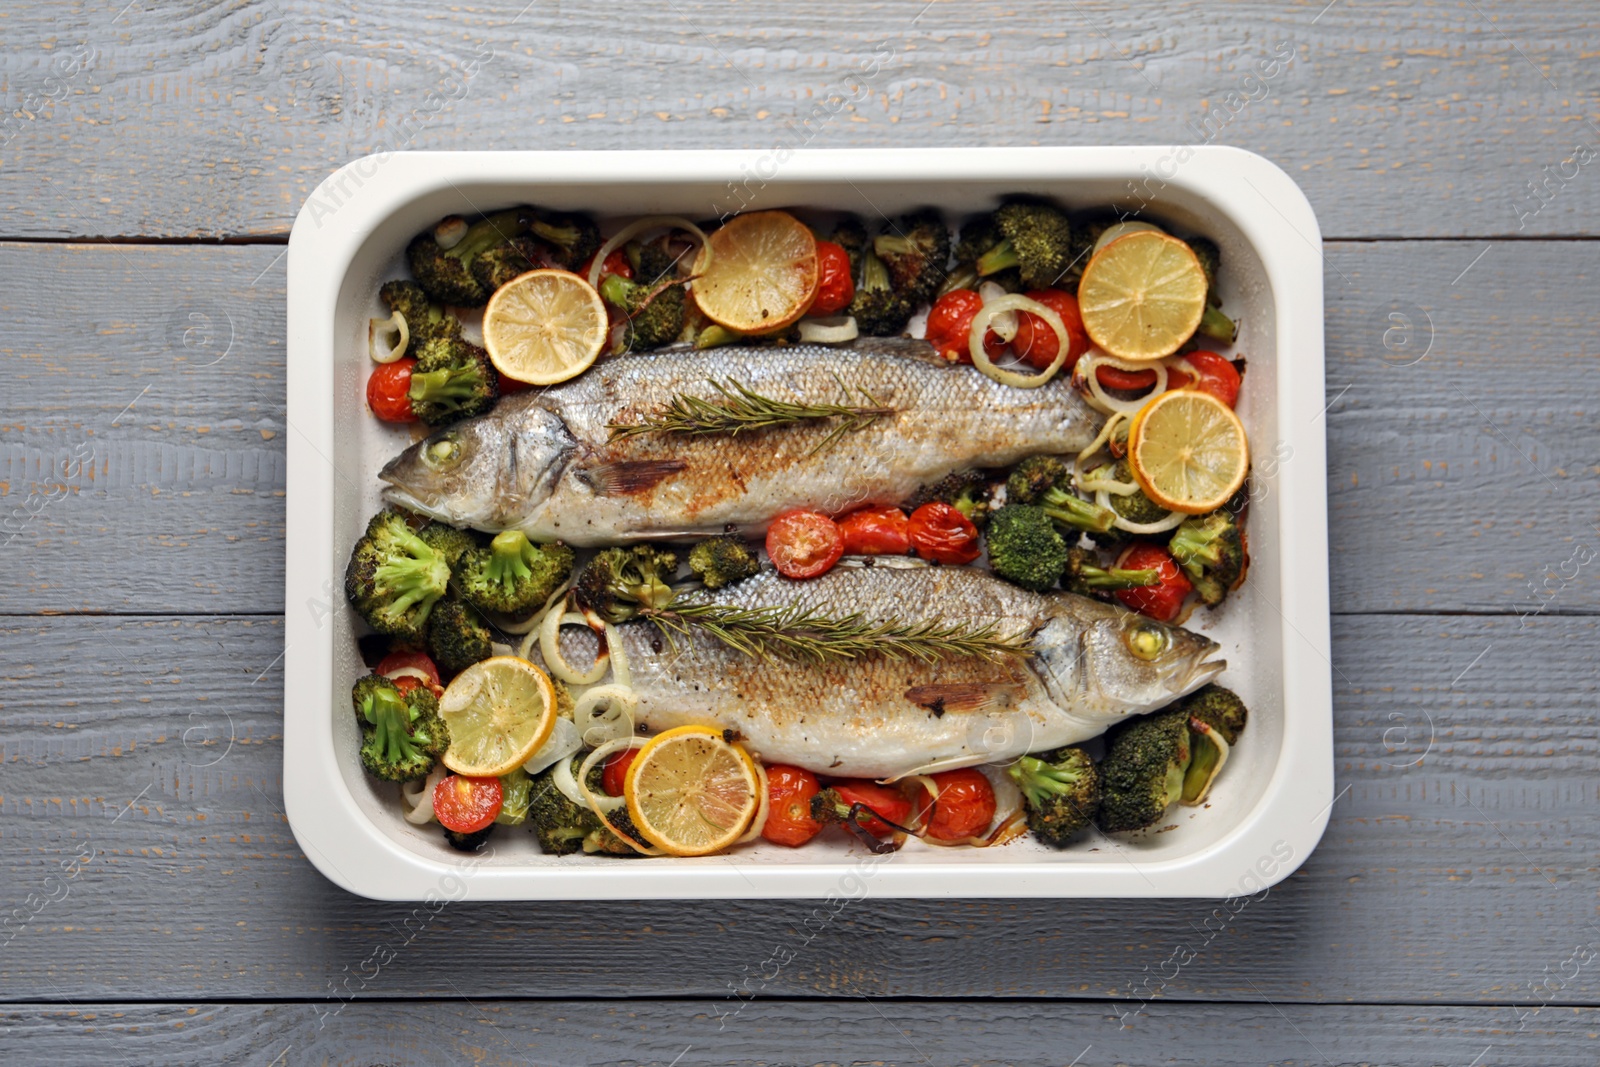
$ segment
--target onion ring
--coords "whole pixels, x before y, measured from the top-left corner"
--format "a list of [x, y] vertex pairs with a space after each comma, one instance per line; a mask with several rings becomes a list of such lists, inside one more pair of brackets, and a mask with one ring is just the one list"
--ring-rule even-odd
[[[387, 364], [395, 362], [405, 354], [410, 338], [409, 327], [403, 315], [396, 310], [388, 319], [373, 318], [369, 320], [369, 353], [373, 361], [380, 364]], [[392, 331], [397, 337], [396, 343], [386, 348], [381, 348], [380, 336]]]
[[[572, 719], [585, 745], [602, 745], [633, 735], [633, 713], [638, 707], [638, 695], [629, 687], [617, 684], [595, 686], [585, 691], [577, 700]], [[593, 713], [604, 705], [610, 709], [603, 715], [598, 716]]]
[[837, 344], [846, 343], [859, 337], [859, 328], [853, 316], [832, 317], [804, 318], [798, 322], [799, 337], [802, 342], [822, 344]]
[[[969, 349], [974, 365], [988, 377], [1003, 384], [1019, 388], [1038, 388], [1050, 381], [1065, 363], [1070, 347], [1068, 335], [1058, 314], [1046, 305], [1023, 296], [1011, 294], [984, 304], [974, 317], [969, 338]], [[1051, 327], [1057, 338], [1057, 356], [1048, 368], [1036, 375], [1026, 375], [996, 367], [989, 358], [982, 342], [992, 320], [998, 315], [1009, 311], [1024, 311], [1037, 316]]]
[[638, 234], [654, 228], [670, 228], [684, 230], [692, 234], [699, 242], [701, 251], [697, 254], [694, 274], [703, 273], [704, 266], [709, 264], [711, 255], [707, 237], [703, 231], [691, 221], [678, 216], [656, 215], [637, 220], [624, 228], [601, 245], [595, 255], [587, 276], [587, 281], [591, 287], [598, 289], [601, 271], [605, 260], [610, 253]]

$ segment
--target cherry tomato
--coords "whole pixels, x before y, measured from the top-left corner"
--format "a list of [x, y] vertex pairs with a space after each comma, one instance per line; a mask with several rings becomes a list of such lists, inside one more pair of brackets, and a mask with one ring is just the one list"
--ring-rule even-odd
[[944, 502], [931, 502], [916, 509], [909, 518], [909, 539], [914, 552], [922, 558], [944, 564], [967, 564], [977, 559], [981, 551], [978, 532], [972, 522], [955, 507]]
[[[1062, 321], [1069, 342], [1068, 355], [1060, 370], [1068, 374], [1081, 356], [1093, 346], [1083, 325], [1077, 299], [1074, 295], [1060, 290], [1032, 290], [1024, 295], [1056, 312]], [[1047, 369], [1058, 355], [1058, 341], [1054, 330], [1040, 317], [1027, 312], [1018, 312], [1018, 330], [1012, 340], [1012, 349], [1024, 362], [1039, 370]]]
[[[427, 676], [426, 686], [437, 695], [443, 692], [442, 680], [438, 670], [432, 659], [426, 654], [420, 651], [408, 650], [396, 650], [389, 653], [374, 667], [374, 674], [385, 675], [397, 670], [408, 668], [418, 670]], [[396, 680], [397, 684], [402, 681], [416, 681], [416, 679], [404, 677]]]
[[642, 749], [636, 748], [627, 748], [616, 753], [605, 761], [602, 779], [602, 787], [607, 794], [614, 797], [624, 795], [626, 777], [629, 768]]
[[1130, 391], [1144, 391], [1153, 387], [1157, 379], [1156, 370], [1127, 371], [1113, 366], [1104, 365], [1097, 368], [1096, 375], [1103, 388]]
[[858, 824], [876, 836], [887, 836], [895, 832], [883, 819], [904, 826], [910, 817], [911, 803], [900, 791], [869, 780], [843, 780], [830, 785], [846, 804], [861, 804], [882, 819], [863, 813], [858, 817]]
[[441, 780], [434, 789], [433, 798], [434, 813], [444, 828], [460, 833], [473, 833], [490, 825], [500, 813], [503, 801], [502, 786], [497, 777], [471, 777], [452, 774]]
[[1205, 350], [1197, 350], [1187, 354], [1186, 358], [1200, 375], [1196, 388], [1217, 398], [1230, 407], [1235, 406], [1242, 383], [1241, 375], [1231, 362], [1217, 353]]
[[954, 841], [976, 836], [987, 830], [994, 817], [997, 804], [992, 784], [974, 767], [935, 774], [931, 776], [939, 791], [932, 818], [926, 827], [926, 833], [937, 840]]
[[[930, 310], [924, 335], [942, 358], [955, 363], [971, 363], [970, 338], [973, 319], [984, 304], [976, 290], [958, 289], [940, 296]], [[1003, 353], [1005, 345], [993, 331], [986, 331], [984, 343], [985, 352], [992, 361]]]
[[1156, 585], [1115, 591], [1115, 596], [1127, 607], [1158, 621], [1169, 622], [1176, 618], [1193, 586], [1170, 554], [1160, 546], [1146, 542], [1133, 545], [1123, 553], [1115, 565], [1119, 568], [1134, 570], [1154, 569], [1158, 571], [1160, 582]]
[[798, 847], [810, 841], [821, 829], [821, 823], [813, 818], [811, 812], [811, 800], [820, 790], [818, 779], [809, 771], [788, 765], [774, 764], [767, 767], [769, 802], [768, 816], [761, 835], [766, 840], [790, 847]]
[[816, 247], [820, 279], [817, 294], [810, 308], [810, 313], [818, 315], [833, 315], [841, 312], [850, 305], [855, 294], [855, 289], [848, 255], [841, 245], [830, 241], [816, 241]]
[[407, 357], [376, 367], [369, 378], [366, 388], [366, 398], [369, 406], [375, 415], [383, 421], [398, 423], [413, 423], [418, 421], [409, 394], [412, 373], [417, 361]]
[[908, 521], [904, 512], [898, 508], [886, 506], [869, 506], [849, 513], [837, 521], [844, 541], [843, 553], [852, 555], [905, 554], [909, 551]]
[[778, 516], [768, 529], [765, 545], [767, 554], [778, 571], [787, 578], [804, 579], [816, 577], [830, 570], [843, 554], [844, 539], [839, 527], [833, 520], [817, 512], [797, 510]]
[[[597, 282], [603, 282], [607, 275], [617, 275], [630, 281], [634, 277], [632, 265], [623, 251], [620, 247], [608, 254], [603, 265]], [[593, 268], [594, 258], [592, 255], [577, 272], [582, 277], [587, 279], [589, 272]]]

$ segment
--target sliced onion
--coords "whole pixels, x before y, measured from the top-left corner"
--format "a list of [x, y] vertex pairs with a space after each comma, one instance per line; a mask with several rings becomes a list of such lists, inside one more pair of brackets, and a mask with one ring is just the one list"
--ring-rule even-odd
[[1106, 228], [1097, 240], [1091, 252], [1091, 256], [1113, 241], [1134, 232], [1148, 231], [1163, 232], [1160, 227], [1148, 222], [1135, 220], [1119, 222], [1111, 225]]
[[[585, 691], [577, 700], [573, 715], [573, 721], [584, 743], [590, 745], [601, 745], [634, 735], [633, 714], [639, 703], [637, 694], [629, 687], [619, 684], [594, 686]], [[604, 706], [608, 710], [596, 716], [596, 711]]]
[[[1011, 343], [1017, 332], [1019, 323], [1015, 312], [1007, 311], [996, 315], [988, 328], [1004, 343]], [[1005, 289], [997, 283], [991, 280], [982, 282], [978, 289], [978, 294], [985, 305], [1009, 295]]]
[[589, 805], [572, 772], [570, 758], [556, 762], [552, 774], [552, 782], [561, 793], [570, 801], [582, 807]]
[[608, 812], [617, 810], [625, 805], [625, 798], [604, 796], [592, 792], [587, 785], [587, 778], [594, 767], [603, 759], [626, 748], [640, 747], [646, 743], [646, 739], [641, 737], [630, 737], [619, 739], [602, 746], [589, 754], [580, 768], [577, 785], [584, 797], [585, 801], [608, 830], [636, 851], [648, 856], [659, 856], [663, 853], [653, 846], [642, 845], [628, 836], [617, 831], [607, 817]]
[[445, 218], [435, 225], [433, 232], [434, 239], [441, 249], [448, 250], [452, 249], [462, 241], [469, 229], [469, 225], [464, 218], [458, 215], [453, 215]]
[[[1003, 384], [1021, 388], [1038, 388], [1052, 379], [1065, 363], [1070, 347], [1069, 339], [1061, 319], [1053, 309], [1026, 297], [1012, 294], [987, 302], [974, 316], [969, 339], [969, 350], [975, 366], [984, 374]], [[994, 317], [1009, 311], [1026, 311], [1037, 316], [1049, 325], [1057, 336], [1057, 356], [1048, 368], [1036, 375], [1026, 375], [996, 367], [989, 358], [982, 342]]]
[[768, 778], [766, 771], [760, 759], [752, 757], [758, 783], [758, 809], [749, 829], [738, 840], [735, 844], [743, 844], [759, 839], [769, 817], [770, 801]]
[[697, 255], [695, 273], [702, 273], [710, 261], [710, 250], [706, 234], [691, 221], [678, 216], [658, 215], [639, 219], [625, 227], [605, 242], [596, 253], [588, 274], [587, 279], [591, 287], [598, 288], [601, 271], [605, 260], [610, 253], [640, 233], [657, 228], [672, 228], [688, 231], [698, 240], [701, 250]]
[[[1158, 395], [1166, 390], [1168, 375], [1167, 366], [1159, 360], [1139, 363], [1119, 359], [1096, 350], [1082, 356], [1073, 373], [1075, 383], [1080, 377], [1088, 384], [1091, 405], [1107, 413], [1136, 414], [1151, 397]], [[1127, 400], [1111, 397], [1100, 383], [1096, 371], [1102, 365], [1129, 371], [1153, 370], [1157, 377], [1150, 391], [1139, 397]]]
[[407, 807], [404, 817], [407, 822], [413, 825], [425, 825], [434, 820], [433, 797], [434, 789], [449, 773], [442, 763], [437, 764], [427, 777], [421, 783], [419, 795], [412, 787], [416, 782], [403, 783], [401, 787], [402, 798]]
[[393, 681], [407, 677], [415, 679], [430, 687], [433, 683], [433, 678], [418, 668], [412, 667], [401, 667], [382, 674], [383, 678]]
[[[588, 620], [580, 614], [566, 612], [567, 602], [563, 599], [547, 611], [540, 625], [537, 636], [544, 661], [551, 673], [564, 682], [575, 685], [590, 685], [599, 681], [605, 674], [609, 666], [608, 648], [600, 648], [594, 663], [588, 671], [581, 673], [564, 659], [559, 648], [559, 632], [562, 625], [570, 624], [589, 626]], [[526, 659], [534, 637], [531, 633], [523, 642], [522, 655]]]
[[1024, 814], [1021, 810], [1014, 812], [986, 835], [969, 837], [950, 841], [940, 840], [927, 836], [920, 838], [925, 844], [936, 847], [967, 847], [986, 848], [1006, 843], [1026, 832], [1027, 828]]
[[541, 773], [559, 760], [568, 760], [570, 776], [570, 758], [582, 749], [582, 737], [572, 720], [558, 716], [549, 737], [523, 765], [523, 770], [531, 775]]
[[[388, 319], [373, 318], [369, 320], [369, 350], [372, 360], [380, 364], [388, 364], [396, 361], [404, 355], [407, 349], [410, 337], [408, 324], [402, 314], [396, 310]], [[397, 340], [391, 345], [384, 339], [392, 332]]]
[[799, 337], [802, 342], [825, 344], [837, 344], [849, 342], [857, 338], [859, 334], [858, 326], [853, 316], [835, 316], [831, 317], [804, 318], [798, 323]]
[[[1169, 512], [1167, 517], [1152, 523], [1137, 523], [1118, 515], [1114, 523], [1115, 527], [1129, 533], [1143, 535], [1160, 533], [1173, 529], [1189, 516], [1179, 512]], [[1101, 507], [1111, 508], [1110, 495], [1106, 490], [1101, 489], [1096, 492], [1096, 501]]]
[[[508, 620], [496, 613], [491, 619], [497, 629], [507, 634], [521, 636], [537, 630], [543, 622], [546, 614], [554, 605], [558, 599], [564, 597], [575, 582], [571, 577], [549, 596], [541, 608], [523, 620]], [[531, 642], [524, 641], [518, 654], [526, 660], [531, 649]]]
[[608, 622], [605, 626], [606, 647], [609, 652], [613, 682], [623, 687], [632, 687], [631, 672], [620, 636], [615, 626]]
[[512, 645], [500, 642], [491, 642], [491, 652], [493, 657], [507, 657], [514, 656], [515, 650]]

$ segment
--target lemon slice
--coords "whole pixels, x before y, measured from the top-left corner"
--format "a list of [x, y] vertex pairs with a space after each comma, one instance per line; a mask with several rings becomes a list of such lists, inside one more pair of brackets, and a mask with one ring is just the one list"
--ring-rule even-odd
[[700, 726], [682, 726], [663, 732], [645, 745], [628, 769], [624, 791], [631, 820], [646, 839], [666, 853], [678, 856], [704, 856], [734, 844], [747, 828], [759, 808], [759, 784], [750, 758], [740, 747], [725, 740], [719, 730]]
[[541, 669], [518, 657], [500, 656], [476, 663], [455, 676], [439, 700], [439, 712], [448, 727], [451, 743], [442, 758], [447, 768], [459, 774], [480, 777], [504, 775], [525, 762], [549, 737], [555, 724], [557, 699], [552, 681]]
[[535, 385], [548, 385], [568, 380], [589, 367], [604, 347], [608, 334], [607, 314], [599, 293], [578, 275], [562, 270], [542, 269], [523, 273], [495, 291], [485, 309], [482, 328], [486, 349], [495, 367], [509, 378]]
[[711, 234], [699, 262], [705, 266], [691, 286], [696, 303], [707, 317], [727, 329], [746, 334], [769, 333], [788, 326], [804, 314], [816, 295], [820, 277], [815, 238], [809, 229], [785, 211], [764, 211], [737, 216]]
[[1189, 514], [1205, 514], [1223, 506], [1244, 483], [1250, 462], [1246, 431], [1235, 413], [1224, 403], [1208, 393], [1186, 389], [1161, 394], [1145, 405], [1135, 416], [1129, 431], [1128, 458], [1135, 479], [1151, 501], [1169, 510]]
[[1152, 360], [1172, 354], [1194, 333], [1204, 315], [1207, 287], [1206, 274], [1191, 249], [1182, 241], [1157, 231], [1137, 231], [1113, 240], [1093, 256], [1083, 273], [1077, 296], [1084, 327], [1095, 344], [1115, 357], [1131, 360]]

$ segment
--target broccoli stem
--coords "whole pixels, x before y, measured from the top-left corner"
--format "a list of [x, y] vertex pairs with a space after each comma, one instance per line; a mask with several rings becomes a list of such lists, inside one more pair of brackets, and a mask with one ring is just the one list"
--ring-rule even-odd
[[707, 349], [734, 343], [742, 339], [742, 335], [728, 329], [718, 324], [712, 323], [701, 329], [695, 339], [694, 346], [697, 350]]
[[556, 226], [535, 218], [531, 225], [533, 233], [551, 243], [569, 249], [578, 242], [582, 235], [581, 231], [575, 226]]
[[1020, 264], [1020, 257], [1010, 239], [1005, 239], [978, 258], [976, 265], [978, 274], [982, 276], [988, 276]]
[[891, 282], [887, 267], [883, 261], [874, 254], [869, 253], [863, 257], [861, 280], [859, 288], [870, 291], [887, 290], [891, 288]]
[[485, 566], [484, 576], [488, 582], [500, 584], [507, 596], [513, 595], [516, 581], [528, 578], [532, 573], [529, 562], [534, 549], [525, 534], [518, 530], [507, 530], [495, 536], [491, 543], [492, 556]]
[[1091, 566], [1083, 566], [1075, 576], [1077, 584], [1087, 588], [1105, 590], [1131, 589], [1157, 585], [1160, 580], [1160, 573], [1158, 569], [1131, 570], [1111, 568], [1107, 569]]
[[1224, 344], [1232, 344], [1237, 336], [1237, 325], [1216, 307], [1208, 305], [1205, 309], [1200, 323], [1197, 329], [1198, 333]]
[[1018, 760], [1009, 773], [1032, 805], [1042, 807], [1051, 796], [1058, 796], [1072, 792], [1079, 784], [1081, 776], [1031, 756], [1025, 756]]
[[1052, 488], [1041, 498], [1040, 505], [1052, 519], [1075, 529], [1104, 534], [1113, 528], [1117, 516], [1115, 512], [1060, 489]]
[[459, 243], [444, 253], [465, 263], [523, 231], [518, 219], [519, 213], [514, 210], [490, 216], [472, 225]]
[[1208, 568], [1217, 566], [1222, 560], [1222, 541], [1210, 528], [1201, 524], [1180, 524], [1169, 542], [1168, 550], [1180, 563], [1189, 563]]
[[618, 308], [627, 311], [630, 306], [629, 301], [633, 298], [635, 291], [641, 288], [622, 276], [615, 274], [606, 274], [600, 286], [600, 291], [604, 299]]
[[427, 372], [412, 374], [408, 394], [413, 403], [437, 403], [449, 405], [472, 398], [479, 387], [478, 367], [469, 365]]
[[387, 560], [374, 570], [374, 581], [397, 595], [380, 612], [398, 624], [409, 609], [417, 603], [437, 599], [445, 590], [449, 581], [449, 567], [442, 557], [413, 533], [408, 530], [394, 535], [397, 542], [408, 553], [406, 557]]
[[414, 759], [418, 755], [409, 732], [411, 720], [410, 711], [398, 692], [380, 688], [363, 700], [363, 716], [374, 728], [377, 742], [385, 758], [392, 763], [397, 764]]

